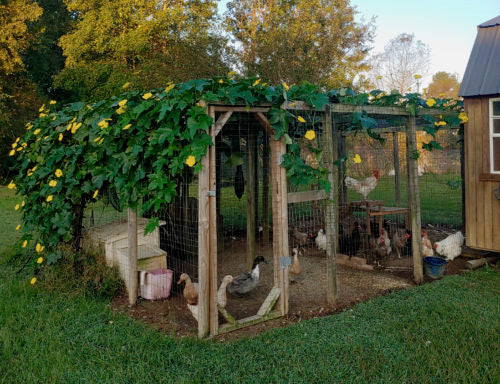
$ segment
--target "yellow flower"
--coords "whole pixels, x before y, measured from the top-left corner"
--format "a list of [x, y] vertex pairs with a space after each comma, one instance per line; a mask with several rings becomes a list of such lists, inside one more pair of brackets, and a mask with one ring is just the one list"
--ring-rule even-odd
[[219, 79], [218, 83], [219, 81], [219, 84], [223, 84], [224, 83], [223, 79]]
[[256, 79], [253, 84], [252, 86], [254, 86], [254, 87], [260, 83], [261, 81], [260, 77], [259, 79]]
[[58, 137], [58, 141], [62, 141], [63, 139], [63, 133], [60, 133]]
[[78, 129], [82, 126], [82, 123], [80, 122], [78, 123], [73, 123], [72, 127], [71, 128], [71, 133], [74, 134], [76, 133]]
[[429, 107], [431, 107], [435, 105], [436, 103], [435, 99], [431, 98], [428, 98], [426, 101], [426, 105]]
[[19, 210], [20, 206], [19, 204], [16, 204], [14, 208], [16, 211]]
[[64, 174], [63, 173], [60, 169], [56, 169], [55, 174], [55, 176], [59, 178], [60, 177]]
[[45, 117], [48, 115], [45, 113], [41, 113], [40, 112], [39, 117]]
[[105, 138], [101, 138], [98, 143], [98, 145], [101, 145], [103, 143], [104, 139]]
[[15, 230], [18, 231], [21, 227], [20, 223], [19, 225], [17, 225]]
[[95, 110], [91, 107], [93, 106], [87, 105], [85, 106], [90, 110]]
[[407, 90], [407, 92], [411, 91], [411, 87], [408, 87]]
[[33, 175], [33, 171], [29, 170], [28, 169], [27, 176], [32, 176]]
[[39, 108], [39, 112], [40, 112], [44, 111], [45, 107], [45, 104], [44, 104]]
[[109, 119], [104, 119], [99, 122], [98, 125], [101, 129], [107, 128], [109, 125], [108, 120], [112, 120], [108, 118]]
[[37, 263], [40, 264], [43, 262], [43, 258], [41, 257], [40, 256], [37, 260]]
[[15, 149], [17, 146], [17, 142], [14, 142], [11, 146], [12, 149]]
[[445, 126], [447, 123], [444, 121], [441, 121], [433, 123], [436, 125], [434, 126]]
[[13, 156], [14, 155], [16, 151], [13, 149], [9, 152], [9, 156]]
[[51, 105], [55, 105], [57, 102], [54, 100], [50, 100], [49, 104]]
[[16, 187], [15, 183], [12, 181], [8, 184], [8, 189], [15, 189]]
[[284, 82], [282, 82], [282, 85], [286, 92], [287, 91], [289, 90], [289, 86]]
[[175, 87], [175, 84], [171, 84], [169, 85], [165, 88], [165, 92], [168, 93]]
[[30, 280], [30, 284], [33, 285], [36, 283], [37, 279], [38, 278], [34, 277]]
[[17, 148], [16, 151], [20, 151], [23, 150], [23, 147], [21, 146]]
[[376, 77], [376, 80], [378, 80], [382, 79], [382, 76], [380, 75]]
[[35, 248], [36, 252], [40, 254], [42, 251], [43, 253], [44, 247], [45, 246], [43, 246], [39, 243], [37, 243]]
[[313, 130], [308, 130], [305, 135], [304, 137], [309, 140], [314, 140], [316, 136], [315, 131]]
[[21, 204], [21, 207], [24, 207], [25, 205], [25, 201], [23, 200]]
[[57, 184], [58, 183], [57, 180], [50, 180], [49, 182], [49, 186], [51, 187], [55, 187]]
[[31, 123], [27, 123], [26, 126], [26, 130], [30, 130], [33, 126]]
[[445, 96], [445, 94], [446, 93], [443, 92], [439, 93], [439, 97], [442, 98], [446, 97]]
[[55, 121], [57, 117], [58, 116], [53, 116], [52, 121]]
[[48, 197], [47, 195], [46, 202], [51, 202], [53, 199], [53, 195], [49, 195]]
[[193, 167], [195, 165], [196, 161], [195, 157], [192, 155], [188, 156], [188, 157], [185, 162], [189, 167]]
[[299, 122], [304, 123], [307, 121], [301, 116], [298, 116], [297, 119]]
[[465, 112], [461, 112], [458, 116], [458, 117], [461, 121], [461, 123], [465, 123], [469, 121], [467, 114]]
[[125, 125], [122, 129], [123, 130], [128, 130], [131, 126], [133, 124], [129, 124]]
[[228, 77], [232, 77], [238, 73], [234, 71], [230, 71], [227, 75]]
[[129, 87], [130, 86], [130, 82], [127, 82], [122, 85], [122, 89], [125, 89]]
[[72, 128], [73, 123], [71, 121], [66, 128], [66, 131], [70, 131]]
[[117, 109], [116, 112], [116, 113], [120, 115], [121, 114], [125, 113], [126, 111], [126, 107], [121, 107]]
[[99, 192], [98, 189], [96, 189], [93, 194], [93, 198], [95, 199], [98, 195]]
[[24, 240], [22, 244], [22, 248], [25, 248], [27, 246], [28, 242], [27, 240]]
[[96, 137], [93, 141], [96, 143], [100, 140], [100, 137]]
[[40, 129], [36, 129], [34, 132], [35, 135], [39, 135], [37, 134], [40, 133]]
[[119, 102], [118, 103], [119, 106], [121, 107], [125, 106], [128, 100], [126, 99], [124, 99]]
[[358, 164], [362, 162], [362, 160], [359, 154], [356, 154], [353, 159], [354, 163]]
[[21, 144], [23, 148], [26, 148], [27, 147], [27, 143], [23, 143]]
[[150, 92], [147, 93], [142, 96], [142, 98], [146, 100], [150, 99], [150, 98], [154, 95]]
[[293, 102], [289, 104], [289, 107], [294, 107], [296, 104], [296, 102]]
[[418, 80], [418, 79], [422, 78], [422, 76], [418, 74], [414, 75], [414, 78]]

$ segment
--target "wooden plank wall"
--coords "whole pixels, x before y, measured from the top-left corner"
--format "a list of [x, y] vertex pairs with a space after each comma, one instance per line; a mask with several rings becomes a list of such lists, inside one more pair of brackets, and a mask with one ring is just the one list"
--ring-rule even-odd
[[489, 97], [479, 97], [477, 98], [467, 98], [464, 103], [469, 119], [465, 126], [464, 138], [465, 146], [465, 174], [466, 244], [473, 248], [500, 251], [500, 203], [493, 195], [493, 190], [500, 187], [500, 181], [481, 181], [479, 175], [483, 173], [489, 173]]

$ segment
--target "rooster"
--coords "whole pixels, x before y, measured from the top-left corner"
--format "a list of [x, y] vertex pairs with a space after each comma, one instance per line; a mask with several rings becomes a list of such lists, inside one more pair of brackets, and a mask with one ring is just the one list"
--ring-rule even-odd
[[387, 247], [385, 243], [385, 238], [382, 236], [377, 237], [373, 236], [372, 235], [369, 239], [370, 253], [373, 257], [373, 258], [379, 265], [379, 260], [380, 260], [388, 256]]
[[345, 177], [345, 183], [348, 189], [352, 189], [363, 196], [363, 200], [365, 200], [370, 192], [374, 190], [377, 185], [377, 182], [379, 175], [378, 169], [373, 171], [373, 176], [368, 177], [360, 181], [350, 177]]
[[462, 250], [461, 248], [464, 242], [464, 237], [460, 231], [459, 231], [454, 234], [450, 235], [443, 240], [434, 243], [433, 247], [439, 255], [444, 256], [447, 260], [451, 261], [452, 260], [461, 254]]
[[361, 240], [360, 233], [361, 226], [355, 221], [355, 227], [350, 235], [345, 235], [339, 238], [339, 251], [340, 253], [349, 255], [349, 259], [354, 255], [356, 255], [359, 249]]
[[434, 255], [433, 247], [431, 242], [427, 235], [426, 229], [422, 229], [421, 232], [422, 252], [422, 256], [425, 257], [429, 257]]

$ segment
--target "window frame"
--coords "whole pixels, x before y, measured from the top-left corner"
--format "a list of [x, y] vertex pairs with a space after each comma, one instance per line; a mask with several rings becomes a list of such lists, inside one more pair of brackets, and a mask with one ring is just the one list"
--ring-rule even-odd
[[489, 137], [490, 167], [489, 172], [493, 175], [500, 175], [500, 170], [496, 171], [494, 169], [494, 157], [493, 138], [500, 138], [500, 133], [494, 133], [494, 129], [493, 120], [500, 120], [500, 115], [493, 115], [493, 102], [500, 102], [500, 98], [490, 98], [489, 101]]

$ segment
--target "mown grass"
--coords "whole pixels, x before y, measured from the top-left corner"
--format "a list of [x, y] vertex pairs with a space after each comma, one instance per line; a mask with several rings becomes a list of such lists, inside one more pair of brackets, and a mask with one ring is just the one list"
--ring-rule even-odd
[[[44, 290], [41, 285], [30, 286], [28, 273], [17, 274], [12, 267], [3, 263], [0, 267], [0, 382], [121, 383], [153, 382], [206, 383], [336, 382], [351, 383], [493, 383], [499, 381], [500, 331], [500, 274], [490, 269], [448, 277], [436, 283], [414, 288], [370, 301], [338, 315], [301, 322], [286, 328], [270, 331], [252, 339], [244, 339], [224, 344], [210, 341], [198, 341], [194, 338], [176, 339], [149, 328], [138, 322], [111, 311], [107, 301]], [[0, 213], [9, 220], [0, 221], [0, 261], [9, 257], [15, 236], [13, 228], [19, 219], [12, 207], [16, 200], [9, 191], [0, 188]]]

